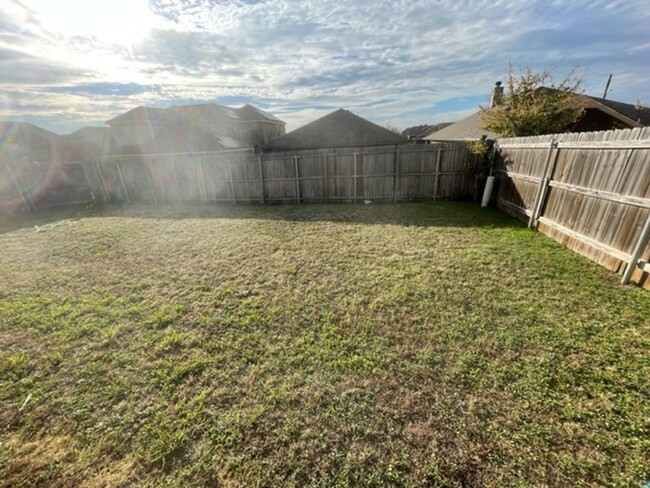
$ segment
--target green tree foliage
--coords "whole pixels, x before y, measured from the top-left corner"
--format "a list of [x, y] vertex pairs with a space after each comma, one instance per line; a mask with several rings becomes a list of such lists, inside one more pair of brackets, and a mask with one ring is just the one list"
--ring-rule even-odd
[[489, 139], [484, 135], [480, 139], [473, 141], [467, 143], [468, 151], [476, 157], [470, 159], [464, 164], [464, 170], [469, 174], [482, 179], [488, 176], [493, 163], [494, 155], [494, 141]]
[[505, 89], [500, 105], [493, 108], [479, 107], [484, 129], [489, 130], [502, 137], [528, 136], [564, 132], [581, 117], [584, 109], [579, 96], [582, 92], [582, 80], [573, 70], [558, 83], [554, 79], [550, 71], [535, 72], [529, 67], [517, 75], [511, 62]]

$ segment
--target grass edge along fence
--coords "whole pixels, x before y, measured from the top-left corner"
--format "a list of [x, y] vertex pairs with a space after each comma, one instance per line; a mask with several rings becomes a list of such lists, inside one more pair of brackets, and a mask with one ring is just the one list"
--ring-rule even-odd
[[150, 202], [155, 204], [168, 202], [241, 203], [291, 203], [423, 200], [452, 199], [473, 197], [476, 187], [475, 179], [465, 169], [473, 157], [464, 142], [427, 145], [402, 145], [314, 149], [282, 153], [255, 153], [250, 149], [210, 152], [122, 155], [108, 156], [98, 160], [59, 164], [38, 163], [37, 167], [4, 165], [4, 198], [13, 205], [1, 205], [3, 195], [0, 190], [0, 209], [21, 207], [29, 212], [59, 205], [89, 202]]
[[623, 274], [623, 284], [633, 280], [650, 290], [650, 127], [631, 129], [502, 139], [498, 141], [499, 155], [495, 171], [500, 182], [496, 200], [498, 207], [575, 251], [597, 262], [612, 271]]

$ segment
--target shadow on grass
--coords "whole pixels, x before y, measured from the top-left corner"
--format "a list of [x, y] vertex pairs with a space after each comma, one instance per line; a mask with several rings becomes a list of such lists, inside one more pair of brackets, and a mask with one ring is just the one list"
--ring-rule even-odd
[[355, 204], [304, 204], [268, 205], [246, 204], [239, 205], [219, 204], [200, 204], [154, 205], [137, 203], [128, 205], [108, 204], [69, 206], [43, 210], [32, 214], [0, 216], [0, 233], [7, 233], [15, 230], [51, 224], [64, 220], [86, 218], [127, 218], [172, 220], [195, 219], [256, 219], [283, 220], [289, 222], [346, 222], [354, 224], [414, 226], [419, 227], [517, 227], [521, 225], [517, 220], [494, 208], [482, 209], [476, 202], [456, 201], [445, 201], [441, 202], [414, 202]]

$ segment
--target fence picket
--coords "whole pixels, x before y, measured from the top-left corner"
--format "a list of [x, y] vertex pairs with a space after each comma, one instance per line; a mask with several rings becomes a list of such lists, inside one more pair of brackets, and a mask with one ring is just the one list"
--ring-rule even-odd
[[[359, 200], [386, 201], [408, 198], [417, 200], [471, 198], [473, 194], [463, 185], [465, 164], [471, 156], [463, 142], [445, 144], [451, 151], [444, 155], [440, 145], [413, 145], [325, 148], [285, 153], [253, 154], [250, 150], [213, 152], [117, 155], [89, 161], [96, 172], [99, 184], [93, 186], [95, 178], [90, 167], [83, 173], [84, 181], [61, 187], [39, 185], [41, 173], [28, 166], [18, 168], [25, 187], [20, 198], [10, 180], [11, 174], [5, 174], [8, 185], [0, 186], [0, 212], [14, 211], [19, 207], [36, 211], [29, 201], [46, 201], [55, 188], [57, 192], [54, 203], [48, 203], [48, 207], [77, 202], [79, 189], [92, 188], [102, 192], [104, 201], [112, 201], [118, 193], [126, 203], [148, 199], [156, 203], [174, 201], [183, 202], [261, 202], [266, 203], [298, 201], [350, 202]], [[43, 163], [53, 165], [55, 173], [66, 169], [66, 163]], [[27, 188], [35, 188], [33, 199]]]
[[[501, 209], [525, 221], [538, 221], [538, 230], [617, 273], [627, 267], [629, 274], [646, 288], [650, 288], [650, 278], [647, 272], [633, 272], [638, 266], [629, 264], [627, 257], [635, 250], [640, 253], [637, 261], [646, 262], [650, 259], [650, 244], [642, 240], [641, 251], [636, 248], [641, 231], [650, 213], [650, 166], [648, 162], [650, 154], [650, 128], [620, 130], [499, 140], [501, 155], [496, 173], [500, 180], [497, 203]], [[537, 162], [554, 137], [558, 142], [556, 152], [548, 171]], [[541, 189], [532, 200], [532, 188]]]

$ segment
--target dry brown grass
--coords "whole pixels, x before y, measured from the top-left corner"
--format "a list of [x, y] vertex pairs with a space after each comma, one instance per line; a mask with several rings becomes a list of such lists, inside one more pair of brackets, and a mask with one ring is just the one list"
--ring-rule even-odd
[[[650, 294], [635, 287], [622, 287], [604, 270], [495, 211], [482, 211], [470, 204], [440, 203], [369, 206], [98, 208], [38, 215], [40, 227], [10, 219], [0, 222], [0, 344], [0, 477], [2, 486], [504, 486], [638, 486], [649, 476]], [[32, 399], [18, 411], [28, 394]]]

